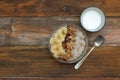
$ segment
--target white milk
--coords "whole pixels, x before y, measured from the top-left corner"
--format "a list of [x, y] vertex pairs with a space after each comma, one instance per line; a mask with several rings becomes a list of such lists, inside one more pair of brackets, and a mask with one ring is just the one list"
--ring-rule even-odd
[[83, 13], [82, 20], [82, 25], [88, 30], [94, 30], [98, 28], [101, 24], [102, 21], [101, 16], [97, 11], [91, 10], [89, 11], [87, 11], [84, 15]]

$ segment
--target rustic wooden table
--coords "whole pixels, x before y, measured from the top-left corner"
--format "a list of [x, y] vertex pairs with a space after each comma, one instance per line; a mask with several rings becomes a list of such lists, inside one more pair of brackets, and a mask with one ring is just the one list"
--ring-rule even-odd
[[[89, 79], [91, 80], [96, 79], [120, 79], [120, 0], [57, 0], [5, 0], [1, 0], [0, 3], [0, 47], [0, 77], [3, 78], [22, 78], [27, 77], [28, 80], [33, 78], [42, 79], [46, 78], [51, 80], [52, 78], [58, 79], [62, 78], [63, 80], [66, 79], [72, 79], [70, 80], [79, 79], [77, 80], [82, 79], [84, 80]], [[106, 18], [106, 23], [103, 29], [98, 32], [92, 33], [86, 31], [89, 41], [89, 49], [93, 44], [92, 42], [96, 36], [100, 34], [104, 36], [106, 39], [105, 44], [100, 47], [95, 49], [85, 61], [79, 70], [74, 70], [73, 66], [76, 64], [62, 64], [58, 62], [51, 56], [47, 46], [48, 42], [51, 32], [59, 27], [59, 25], [67, 23], [72, 23], [80, 26], [81, 27], [79, 20], [80, 15], [82, 11], [86, 8], [91, 6], [95, 6], [98, 7], [104, 11]]]

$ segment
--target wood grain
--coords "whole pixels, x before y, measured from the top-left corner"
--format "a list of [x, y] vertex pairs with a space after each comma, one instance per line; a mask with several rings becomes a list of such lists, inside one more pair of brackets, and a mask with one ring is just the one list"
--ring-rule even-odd
[[58, 1], [54, 0], [1, 0], [0, 3], [1, 4], [0, 7], [0, 16], [79, 16], [84, 9], [88, 7], [95, 6], [102, 9], [104, 12], [106, 16], [120, 16], [120, 1], [118, 0], [108, 0], [110, 1], [106, 0], [60, 0]]
[[1, 78], [0, 80], [119, 80], [120, 78], [40, 78], [36, 77], [36, 78], [31, 77], [27, 78], [17, 78], [13, 77], [15, 78]]
[[[2, 46], [10, 46], [17, 45], [15, 46], [22, 45], [40, 45], [47, 46], [49, 41], [50, 35], [57, 29], [61, 27], [60, 25], [65, 24], [74, 24], [78, 25], [82, 28], [79, 21], [79, 17], [41, 17], [33, 17], [31, 18], [12, 18], [6, 20], [6, 18], [0, 18], [1, 22], [0, 24], [5, 24], [0, 26], [0, 44]], [[103, 29], [98, 32], [94, 33], [91, 33], [86, 31], [88, 37], [89, 45], [90, 45], [94, 44], [92, 43], [96, 36], [97, 37], [98, 35], [102, 35], [104, 36], [106, 40], [104, 44], [104, 46], [120, 46], [120, 36], [117, 34], [120, 34], [120, 27], [119, 29], [120, 23], [120, 18], [112, 17], [106, 17], [106, 23]], [[4, 22], [5, 20], [6, 22], [6, 23]]]
[[35, 78], [29, 77], [31, 78], [1, 78], [0, 80], [119, 80], [120, 78], [37, 78], [39, 77]]
[[[34, 47], [29, 46], [25, 47], [26, 46], [17, 46], [15, 47], [1, 47], [0, 50], [0, 76], [3, 77], [40, 77], [69, 77], [70, 78], [77, 77], [75, 78], [80, 77], [92, 77], [96, 78], [105, 77], [103, 78], [107, 77], [111, 78], [120, 77], [120, 72], [119, 74], [120, 68], [120, 63], [119, 65], [120, 59], [120, 51], [120, 47], [104, 47], [96, 48], [92, 53], [86, 60], [79, 70], [74, 70], [74, 68], [73, 68], [75, 64], [62, 64], [57, 62], [50, 54], [48, 49], [46, 48], [42, 48], [38, 46], [32, 46]], [[56, 66], [53, 66], [54, 65]]]
[[[81, 80], [104, 80], [102, 79], [111, 80], [120, 80], [120, 35], [119, 37], [120, 31], [120, 0], [57, 0], [59, 1], [53, 0], [0, 0], [0, 55], [0, 80], [4, 80], [1, 78], [5, 78], [5, 80], [10, 79], [18, 80], [22, 79], [22, 80], [26, 79], [30, 80], [34, 79], [35, 80], [39, 79], [46, 80], [51, 80], [55, 79], [60, 80]], [[103, 29], [98, 32], [92, 33], [85, 31], [87, 33], [89, 44], [89, 50], [91, 45], [92, 47], [92, 42], [96, 36], [100, 34], [104, 36], [106, 40], [103, 46], [95, 49], [85, 61], [81, 67], [80, 70], [74, 70], [74, 68], [73, 68], [75, 64], [62, 64], [58, 62], [51, 56], [47, 46], [49, 41], [50, 36], [52, 32], [60, 27], [59, 25], [64, 24], [75, 24], [81, 27], [82, 28], [79, 21], [79, 17], [82, 11], [86, 8], [91, 6], [95, 6], [101, 9], [102, 9], [105, 14], [106, 18], [106, 23]]]

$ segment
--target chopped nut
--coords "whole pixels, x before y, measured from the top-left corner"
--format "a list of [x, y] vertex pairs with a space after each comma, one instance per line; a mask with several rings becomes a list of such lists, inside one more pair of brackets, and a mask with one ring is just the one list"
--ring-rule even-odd
[[65, 51], [67, 54], [61, 56], [61, 58], [65, 59], [67, 62], [72, 56], [72, 52], [71, 52], [74, 47], [75, 38], [75, 34], [76, 28], [73, 26], [68, 26], [67, 31], [67, 33], [65, 39], [62, 43], [62, 45], [65, 50]]
[[68, 29], [69, 30], [73, 32], [77, 31], [75, 30], [77, 29], [73, 26], [69, 26]]
[[67, 49], [66, 50], [67, 53], [71, 53], [71, 50]]

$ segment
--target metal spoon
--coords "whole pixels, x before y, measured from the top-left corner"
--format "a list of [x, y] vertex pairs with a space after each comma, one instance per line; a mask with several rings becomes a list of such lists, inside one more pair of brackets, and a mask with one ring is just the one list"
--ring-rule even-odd
[[84, 57], [74, 66], [75, 69], [79, 69], [79, 68], [82, 64], [84, 61], [93, 50], [95, 47], [99, 47], [104, 41], [105, 40], [103, 36], [99, 35], [94, 41], [94, 45]]

